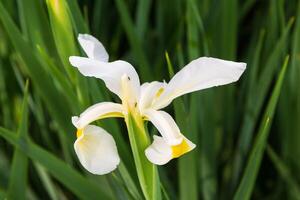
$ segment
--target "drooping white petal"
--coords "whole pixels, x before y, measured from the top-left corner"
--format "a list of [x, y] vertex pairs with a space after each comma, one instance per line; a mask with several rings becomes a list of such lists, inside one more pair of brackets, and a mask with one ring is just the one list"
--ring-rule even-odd
[[89, 125], [84, 128], [81, 136], [75, 141], [74, 146], [75, 151], [78, 157], [80, 162], [85, 169], [94, 174], [102, 175], [109, 173], [114, 170], [115, 170], [118, 165], [120, 160], [117, 149], [116, 144], [112, 136], [103, 129], [99, 127], [91, 125]]
[[71, 56], [69, 59], [70, 63], [80, 71], [84, 76], [95, 77], [103, 80], [108, 89], [110, 90], [121, 98], [122, 98], [121, 93], [121, 79], [124, 74], [129, 77], [132, 89], [136, 94], [137, 99], [139, 95], [140, 83], [138, 75], [133, 66], [127, 62], [119, 60], [113, 62], [109, 62], [109, 63], [82, 57], [75, 56]]
[[166, 142], [170, 145], [176, 145], [181, 143], [182, 141], [182, 135], [177, 125], [171, 116], [167, 113], [163, 111], [159, 111], [151, 109], [149, 109], [145, 111], [144, 114], [153, 124], [158, 130], [163, 137]]
[[154, 135], [153, 139], [154, 139], [153, 143], [145, 150], [145, 154], [148, 160], [153, 163], [157, 165], [163, 165], [169, 162], [171, 159], [179, 157], [188, 152], [192, 150], [197, 146], [194, 144], [182, 135], [183, 139], [181, 143], [181, 144], [174, 146], [169, 145], [163, 138], [163, 137], [156, 136]]
[[191, 62], [178, 72], [174, 76], [170, 81], [166, 87], [165, 91], [155, 103], [154, 102], [153, 108], [158, 109], [162, 108], [166, 106], [174, 99], [182, 95], [196, 91], [212, 87], [217, 86], [228, 84], [237, 81], [240, 77], [246, 68], [246, 63], [241, 63], [223, 60], [214, 58], [206, 57], [201, 57]]
[[111, 117], [121, 117], [123, 114], [123, 108], [121, 104], [114, 103], [108, 102], [100, 102], [102, 103], [98, 103], [88, 108], [82, 113], [81, 113], [79, 117], [76, 116], [72, 117], [72, 122], [74, 126], [78, 129], [82, 129], [83, 128], [87, 125], [94, 121], [102, 118]]
[[81, 46], [82, 47], [89, 58], [94, 59], [99, 61], [108, 62], [109, 56], [107, 52], [101, 42], [99, 41], [94, 37], [88, 34], [79, 34], [78, 39], [79, 42]]
[[138, 102], [141, 113], [142, 111], [150, 107], [155, 99], [159, 98], [159, 97], [163, 92], [166, 85], [166, 83], [162, 82], [154, 81], [149, 83], [144, 83], [141, 85], [141, 89], [139, 103]]
[[163, 138], [155, 135], [153, 137], [154, 140], [152, 144], [145, 150], [145, 154], [148, 160], [153, 163], [157, 165], [163, 165], [170, 161], [172, 158], [172, 150], [171, 146], [167, 144]]

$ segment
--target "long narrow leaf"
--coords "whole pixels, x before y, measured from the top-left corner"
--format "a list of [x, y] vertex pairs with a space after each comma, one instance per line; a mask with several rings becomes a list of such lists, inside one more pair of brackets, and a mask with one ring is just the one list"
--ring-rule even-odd
[[82, 199], [110, 199], [110, 197], [106, 195], [105, 191], [101, 190], [101, 188], [96, 185], [85, 178], [64, 162], [42, 148], [35, 144], [24, 139], [19, 142], [15, 134], [10, 131], [0, 127], [0, 136], [20, 150], [33, 160], [38, 162], [48, 170], [50, 174], [69, 189], [75, 194]]
[[250, 199], [254, 186], [255, 182], [259, 169], [267, 142], [271, 124], [273, 119], [277, 103], [279, 97], [285, 74], [286, 69], [288, 64], [288, 57], [286, 57], [282, 68], [271, 96], [266, 109], [262, 120], [260, 126], [256, 139], [248, 160], [247, 165], [244, 172], [243, 177], [236, 192], [234, 196], [234, 200], [245, 200]]

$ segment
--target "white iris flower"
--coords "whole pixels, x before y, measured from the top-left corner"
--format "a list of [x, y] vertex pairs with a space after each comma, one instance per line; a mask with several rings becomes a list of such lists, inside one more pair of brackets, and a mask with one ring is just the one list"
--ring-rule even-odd
[[246, 64], [228, 61], [207, 57], [202, 57], [192, 61], [177, 73], [168, 83], [156, 81], [140, 85], [140, 81], [137, 73], [132, 65], [125, 61], [119, 60], [108, 63], [109, 57], [103, 45], [95, 37], [85, 34], [80, 34], [78, 38], [80, 44], [89, 58], [83, 57], [71, 56], [69, 60], [71, 64], [75, 67], [85, 76], [98, 78], [104, 81], [107, 88], [118, 96], [122, 100], [122, 104], [107, 102], [98, 103], [88, 108], [78, 117], [72, 117], [72, 122], [77, 129], [77, 139], [74, 146], [77, 155], [82, 165], [90, 172], [96, 174], [105, 174], [111, 172], [116, 168], [120, 161], [115, 141], [111, 135], [101, 128], [93, 125], [88, 125], [96, 120], [111, 117], [126, 117], [130, 113], [143, 119], [151, 122], [158, 130], [161, 136], [154, 136], [153, 142], [149, 147], [145, 149], [145, 154], [149, 161], [158, 165], [162, 165], [194, 149], [196, 146], [183, 135], [172, 117], [167, 112], [160, 110], [167, 106], [176, 98], [185, 94], [212, 87], [231, 83], [237, 81], [246, 68]]

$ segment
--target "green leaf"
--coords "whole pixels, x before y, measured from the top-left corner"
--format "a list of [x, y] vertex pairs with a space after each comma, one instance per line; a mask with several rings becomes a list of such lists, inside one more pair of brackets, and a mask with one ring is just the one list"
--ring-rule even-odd
[[[9, 186], [7, 194], [7, 198], [10, 199], [25, 199], [26, 194], [28, 167], [28, 160], [26, 156], [23, 152], [18, 149], [15, 149], [14, 153], [9, 182]], [[26, 138], [27, 137], [28, 127], [28, 80], [25, 87], [24, 97], [21, 112], [22, 116], [21, 117], [21, 121], [20, 125], [18, 129], [17, 137], [20, 141]]]
[[145, 52], [143, 48], [142, 47], [140, 39], [137, 34], [133, 23], [128, 10], [126, 3], [122, 0], [115, 0], [116, 5], [120, 16], [121, 22], [125, 30], [128, 39], [136, 59], [138, 59], [139, 68], [138, 68], [140, 72], [144, 71], [141, 74], [142, 79], [147, 80], [150, 78], [151, 73], [149, 68], [149, 64], [144, 53]]
[[[39, 93], [45, 102], [49, 111], [55, 118], [58, 123], [65, 133], [71, 132], [72, 128], [70, 123], [68, 123], [70, 114], [71, 113], [65, 98], [59, 94], [53, 83], [52, 77], [47, 73], [45, 69], [47, 66], [43, 65], [44, 63], [37, 56], [36, 52], [30, 46], [23, 38], [23, 37], [3, 6], [2, 2], [0, 2], [0, 18], [7, 32], [13, 45], [17, 51], [21, 56], [29, 73], [31, 78]], [[57, 97], [59, 97], [60, 101], [57, 101]]]
[[250, 199], [254, 186], [259, 169], [267, 142], [271, 124], [273, 119], [277, 103], [281, 91], [281, 87], [284, 79], [289, 57], [287, 56], [285, 60], [282, 68], [271, 96], [269, 101], [259, 128], [258, 134], [256, 137], [255, 142], [250, 154], [242, 179], [236, 192], [234, 196], [234, 200], [245, 200]]
[[267, 152], [270, 158], [278, 172], [282, 178], [287, 184], [289, 193], [293, 199], [299, 199], [300, 197], [300, 189], [299, 185], [292, 174], [291, 173], [289, 168], [288, 167], [275, 152], [272, 148], [272, 147], [268, 145], [267, 148]]
[[67, 164], [50, 153], [43, 149], [37, 145], [25, 139], [19, 141], [16, 135], [12, 132], [4, 128], [0, 127], [0, 134], [5, 140], [13, 145], [24, 153], [33, 160], [39, 163], [48, 170], [51, 175], [65, 186], [81, 199], [111, 199], [103, 190], [94, 183], [85, 178], [71, 167]]
[[39, 46], [49, 53], [49, 51], [52, 58], [55, 54], [56, 57], [58, 55], [54, 53], [55, 48], [54, 46], [54, 42], [53, 38], [51, 34], [51, 30], [49, 26], [49, 21], [48, 21], [46, 13], [41, 1], [31, 0], [26, 1], [26, 2], [22, 0], [17, 0], [20, 17], [22, 32], [26, 37], [27, 40], [31, 43], [33, 47]]
[[76, 54], [76, 49], [75, 40], [74, 38], [72, 25], [71, 20], [69, 16], [68, 7], [66, 0], [59, 0], [61, 1], [53, 0], [47, 0], [48, 11], [51, 24], [51, 29], [53, 33], [53, 36], [56, 46], [58, 52], [62, 63], [71, 80], [75, 82], [74, 78], [76, 78], [74, 68], [72, 68], [69, 62], [69, 57]]
[[127, 126], [131, 147], [134, 158], [136, 168], [141, 188], [146, 199], [147, 200], [157, 200], [161, 199], [160, 183], [158, 173], [157, 167], [153, 164], [149, 162], [145, 155], [145, 150], [150, 144], [149, 137], [145, 129], [143, 120], [140, 115], [133, 116], [130, 112], [125, 118]]
[[120, 173], [120, 178], [119, 182], [120, 186], [122, 184], [123, 186], [128, 192], [131, 196], [132, 198], [137, 200], [142, 199], [142, 196], [139, 189], [137, 187], [133, 179], [132, 178], [123, 162], [121, 162], [118, 167], [118, 169]]
[[[196, 149], [188, 154], [183, 156], [184, 157], [179, 158], [178, 162], [179, 186], [180, 199], [185, 200], [183, 199], [189, 200], [198, 199], [198, 195], [197, 168], [197, 164]], [[183, 98], [179, 98], [174, 101], [174, 106], [176, 121], [182, 133], [192, 141], [196, 140], [194, 133], [196, 132], [194, 125], [191, 125], [191, 121], [194, 113], [190, 112], [189, 114], [187, 111], [184, 104]], [[166, 52], [166, 57], [168, 68], [169, 73], [171, 78], [174, 74], [174, 69], [172, 64], [167, 53]], [[191, 52], [195, 52], [193, 49]], [[195, 99], [195, 96], [191, 97]]]
[[150, 10], [152, 1], [148, 0], [140, 0], [139, 2], [138, 0], [138, 5], [136, 15], [136, 21], [137, 33], [139, 37], [139, 38], [143, 39], [146, 31], [147, 29], [148, 22], [149, 18]]
[[0, 189], [0, 199], [5, 199], [6, 194], [5, 193], [1, 187]]
[[88, 26], [81, 13], [78, 5], [78, 1], [74, 0], [66, 0], [66, 1], [68, 4], [68, 9], [69, 15], [71, 18], [72, 23], [75, 30], [77, 36], [80, 33], [89, 33], [89, 29]]
[[58, 193], [58, 192], [53, 182], [47, 172], [45, 168], [37, 162], [34, 162], [34, 165], [39, 176], [48, 194], [51, 198], [53, 200], [59, 200]]
[[233, 182], [236, 183], [240, 174], [244, 160], [249, 150], [252, 139], [252, 135], [264, 102], [273, 79], [275, 72], [276, 74], [278, 63], [280, 62], [283, 51], [284, 45], [292, 26], [294, 20], [295, 19], [291, 18], [288, 23], [284, 31], [275, 46], [274, 49], [267, 59], [265, 66], [259, 74], [259, 75], [256, 79], [251, 91], [250, 90], [247, 97], [246, 95], [246, 112], [242, 124], [241, 132], [238, 141], [238, 149], [236, 152], [236, 154], [233, 171], [234, 173]]

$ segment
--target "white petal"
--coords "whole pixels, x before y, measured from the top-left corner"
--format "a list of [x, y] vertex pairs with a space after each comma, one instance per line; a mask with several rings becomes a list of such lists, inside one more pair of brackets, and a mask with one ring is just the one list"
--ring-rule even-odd
[[174, 76], [170, 81], [167, 86], [164, 93], [161, 96], [155, 103], [153, 108], [158, 109], [162, 108], [166, 106], [174, 99], [182, 95], [196, 91], [212, 87], [217, 86], [228, 84], [237, 81], [240, 77], [246, 68], [246, 63], [241, 63], [223, 60], [214, 58], [206, 57], [201, 57], [191, 62], [178, 72]]
[[94, 174], [102, 175], [109, 173], [114, 170], [115, 170], [118, 165], [120, 160], [117, 149], [116, 144], [112, 136], [103, 129], [99, 127], [91, 125], [87, 125], [83, 130], [83, 134], [78, 138], [74, 144], [74, 148], [80, 162], [85, 169]]
[[138, 75], [133, 66], [127, 62], [120, 60], [108, 63], [82, 57], [72, 56], [69, 59], [70, 63], [80, 71], [84, 76], [95, 77], [103, 80], [109, 90], [116, 94], [122, 99], [121, 92], [121, 79], [123, 75], [127, 75], [130, 79], [131, 84], [137, 96], [139, 95], [140, 83]]
[[158, 98], [164, 90], [166, 83], [155, 81], [153, 82], [141, 84], [141, 89], [139, 102], [138, 104], [141, 112], [146, 109], [150, 107], [151, 107], [152, 104], [154, 100]]
[[163, 165], [170, 161], [172, 158], [172, 151], [171, 146], [167, 144], [163, 138], [155, 135], [153, 137], [154, 140], [152, 144], [145, 150], [145, 154], [148, 160], [153, 163], [157, 165]]
[[109, 56], [101, 42], [99, 41], [94, 37], [88, 34], [79, 34], [78, 39], [79, 42], [81, 46], [82, 47], [89, 58], [105, 62], [108, 62]]
[[181, 144], [174, 146], [169, 145], [163, 138], [164, 137], [155, 136], [154, 134], [154, 140], [152, 144], [145, 150], [145, 154], [148, 160], [153, 163], [159, 165], [163, 165], [170, 161], [171, 159], [179, 157], [194, 149], [197, 146], [194, 144], [182, 135], [183, 139]]
[[82, 113], [81, 113], [79, 117], [76, 116], [72, 117], [72, 122], [75, 127], [77, 127], [77, 129], [81, 129], [92, 122], [101, 118], [104, 116], [107, 117], [111, 117], [122, 116], [123, 108], [121, 104], [114, 103], [108, 102], [100, 102], [102, 103], [98, 103], [88, 108]]
[[170, 145], [176, 145], [181, 143], [182, 139], [182, 135], [177, 125], [171, 116], [167, 113], [163, 111], [159, 111], [151, 109], [149, 109], [145, 111], [144, 115], [149, 119], [158, 130], [163, 137], [166, 142]]

